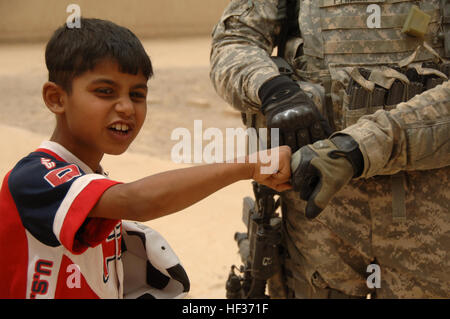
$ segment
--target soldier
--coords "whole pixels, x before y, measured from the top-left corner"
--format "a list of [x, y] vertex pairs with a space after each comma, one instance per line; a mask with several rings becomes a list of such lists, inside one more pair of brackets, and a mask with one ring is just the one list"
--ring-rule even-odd
[[[264, 1], [232, 0], [214, 29], [211, 56], [211, 80], [218, 94], [234, 107], [242, 112], [245, 125], [249, 127], [277, 127], [280, 131], [280, 143], [290, 145], [294, 152], [292, 164], [294, 190], [282, 193], [283, 232], [285, 251], [282, 268], [283, 281], [268, 280], [270, 297], [307, 298], [345, 298], [373, 296], [379, 298], [448, 298], [450, 294], [449, 258], [450, 238], [449, 192], [450, 152], [450, 102], [449, 65], [444, 58], [450, 56], [449, 0], [407, 1], [268, 0]], [[370, 286], [368, 266], [376, 263], [381, 271], [379, 284]], [[283, 60], [270, 58], [275, 46]]]

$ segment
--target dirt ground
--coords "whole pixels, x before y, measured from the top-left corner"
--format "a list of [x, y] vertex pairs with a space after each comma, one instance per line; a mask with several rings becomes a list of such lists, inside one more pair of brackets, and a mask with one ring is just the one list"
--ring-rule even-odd
[[[117, 157], [105, 156], [103, 165], [112, 178], [126, 182], [163, 171], [188, 166], [184, 164], [176, 164], [171, 161], [170, 152], [175, 143], [170, 137], [174, 128], [183, 127], [192, 131], [194, 120], [203, 120], [203, 130], [209, 127], [216, 127], [220, 129], [243, 127], [239, 113], [226, 104], [215, 92], [209, 80], [209, 61], [210, 39], [205, 38], [176, 39], [143, 41], [154, 67], [155, 77], [149, 81], [148, 116], [140, 135], [125, 154]], [[179, 256], [191, 278], [191, 291], [187, 298], [225, 298], [225, 283], [231, 264], [240, 262], [233, 236], [235, 231], [244, 231], [241, 215], [242, 198], [251, 194], [250, 181], [243, 181], [232, 185], [181, 212], [147, 223], [165, 237]], [[0, 161], [0, 175], [5, 175], [19, 159], [37, 147], [42, 140], [49, 138], [54, 126], [53, 116], [45, 107], [41, 97], [41, 88], [47, 77], [44, 61], [44, 43], [28, 44], [0, 45], [0, 131], [3, 137], [0, 146], [6, 153]]]

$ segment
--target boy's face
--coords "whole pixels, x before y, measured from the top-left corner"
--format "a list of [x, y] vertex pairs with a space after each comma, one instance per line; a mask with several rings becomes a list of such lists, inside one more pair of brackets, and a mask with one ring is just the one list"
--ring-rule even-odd
[[103, 60], [92, 71], [88, 71], [75, 78], [72, 83], [72, 91], [70, 95], [65, 95], [65, 102], [62, 129], [57, 133], [61, 136], [56, 141], [62, 144], [89, 165], [90, 161], [95, 162], [94, 158], [102, 157], [104, 153], [117, 155], [122, 153], [126, 150], [137, 135], [143, 124], [146, 116], [147, 79], [141, 74], [133, 75], [120, 72], [118, 64], [110, 60]]

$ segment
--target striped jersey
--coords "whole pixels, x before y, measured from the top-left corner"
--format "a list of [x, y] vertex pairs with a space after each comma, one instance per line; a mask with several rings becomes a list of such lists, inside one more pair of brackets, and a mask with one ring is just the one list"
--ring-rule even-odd
[[44, 141], [38, 149], [19, 161], [16, 165], [4, 178], [0, 193], [0, 292], [0, 298], [19, 298], [23, 299], [50, 298], [121, 298], [123, 294], [123, 270], [121, 258], [121, 221], [101, 218], [87, 218], [89, 213], [104, 192], [110, 187], [118, 183], [107, 178], [103, 172], [96, 174], [85, 164], [61, 145], [50, 141]]

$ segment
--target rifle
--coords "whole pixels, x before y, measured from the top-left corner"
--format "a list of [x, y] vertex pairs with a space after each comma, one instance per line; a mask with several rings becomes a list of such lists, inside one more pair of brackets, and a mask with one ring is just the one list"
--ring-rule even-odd
[[[270, 298], [265, 293], [267, 280], [273, 276], [278, 270], [280, 265], [279, 256], [279, 252], [281, 240], [281, 219], [276, 211], [280, 204], [280, 197], [275, 201], [275, 196], [277, 192], [263, 185], [252, 181], [255, 201], [249, 197], [245, 197], [243, 203], [243, 221], [247, 228], [247, 233], [243, 233], [235, 232], [234, 239], [238, 242], [239, 252], [243, 264], [238, 268], [233, 264], [226, 284], [226, 297], [229, 299], [259, 299]], [[242, 275], [236, 274], [237, 269]]]

